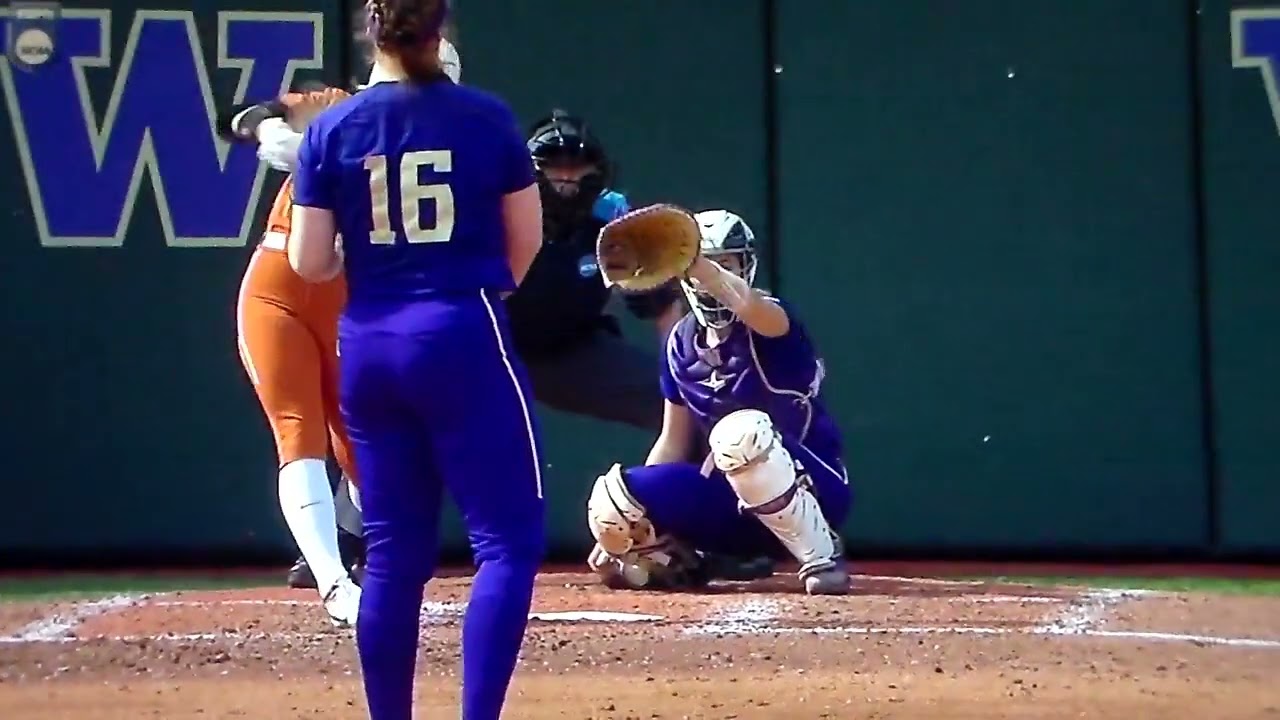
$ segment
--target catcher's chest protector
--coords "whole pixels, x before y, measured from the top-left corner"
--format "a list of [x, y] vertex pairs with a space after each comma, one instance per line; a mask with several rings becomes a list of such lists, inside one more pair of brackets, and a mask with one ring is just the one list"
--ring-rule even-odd
[[810, 347], [794, 322], [790, 332], [781, 338], [764, 338], [752, 335], [742, 324], [735, 325], [728, 338], [715, 348], [708, 350], [700, 334], [700, 327], [691, 316], [686, 316], [678, 325], [668, 346], [666, 359], [683, 398], [705, 429], [733, 411], [750, 408], [767, 412], [783, 435], [798, 440], [804, 435], [811, 419], [812, 408], [806, 400], [815, 376], [815, 361]]

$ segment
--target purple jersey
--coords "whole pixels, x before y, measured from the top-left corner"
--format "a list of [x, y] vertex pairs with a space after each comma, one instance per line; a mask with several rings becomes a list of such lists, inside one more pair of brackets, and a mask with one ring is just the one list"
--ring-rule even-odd
[[348, 310], [381, 308], [433, 297], [515, 289], [507, 258], [501, 201], [504, 196], [534, 183], [532, 163], [512, 111], [499, 98], [442, 79], [424, 84], [378, 83], [316, 117], [303, 136], [295, 178], [294, 204], [333, 210], [345, 253], [345, 272], [349, 288]]
[[786, 440], [805, 446], [821, 457], [837, 459], [841, 456], [841, 440], [836, 424], [818, 398], [824, 375], [823, 365], [803, 325], [792, 308], [784, 304], [790, 321], [788, 332], [781, 337], [771, 338], [754, 333], [741, 323], [735, 323], [727, 338], [715, 348], [708, 348], [704, 331], [691, 313], [675, 324], [668, 339], [660, 378], [663, 396], [671, 402], [688, 407], [704, 431], [734, 410], [756, 409], [767, 413]]
[[424, 587], [434, 573], [442, 499], [447, 491], [465, 522], [478, 568], [463, 641], [463, 716], [497, 718], [518, 655], [545, 540], [545, 516], [537, 426], [525, 369], [513, 352], [506, 312], [497, 294], [514, 288], [506, 250], [503, 197], [534, 184], [531, 162], [511, 112], [501, 101], [474, 89], [459, 87], [442, 76], [424, 83], [394, 82], [373, 85], [321, 114], [306, 131], [295, 176], [295, 204], [332, 210], [343, 241], [349, 296], [339, 327], [339, 405], [351, 442], [361, 492], [367, 560], [356, 637], [371, 718], [409, 718], [411, 711], [419, 613]]

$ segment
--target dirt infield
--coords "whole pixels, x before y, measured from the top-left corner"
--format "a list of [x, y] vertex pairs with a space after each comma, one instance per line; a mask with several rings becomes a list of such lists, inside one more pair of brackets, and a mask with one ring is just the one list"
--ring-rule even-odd
[[[540, 578], [534, 614], [507, 717], [532, 720], [547, 718], [729, 719], [766, 718], [852, 720], [866, 718], [1162, 718], [1280, 718], [1280, 600], [1051, 588], [916, 578], [860, 577], [856, 594], [842, 598], [808, 598], [787, 577], [748, 585], [727, 584], [698, 595], [611, 593], [580, 574], [547, 574]], [[361, 718], [363, 707], [351, 633], [330, 628], [313, 591], [257, 590], [177, 593], [47, 605], [0, 605], [0, 718], [133, 720], [137, 718]], [[422, 615], [423, 650], [420, 659], [420, 717], [456, 717], [459, 622], [469, 584], [467, 577], [434, 582]]]

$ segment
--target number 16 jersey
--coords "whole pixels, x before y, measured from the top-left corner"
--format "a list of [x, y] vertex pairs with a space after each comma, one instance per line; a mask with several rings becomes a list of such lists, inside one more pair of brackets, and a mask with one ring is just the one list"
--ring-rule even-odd
[[295, 204], [332, 210], [342, 245], [349, 291], [348, 314], [442, 296], [468, 294], [483, 290], [501, 292], [515, 289], [506, 254], [502, 198], [535, 182], [532, 164], [512, 111], [499, 99], [475, 88], [458, 86], [443, 75], [427, 83], [386, 82], [373, 85], [320, 114], [307, 129], [300, 150], [294, 197]]

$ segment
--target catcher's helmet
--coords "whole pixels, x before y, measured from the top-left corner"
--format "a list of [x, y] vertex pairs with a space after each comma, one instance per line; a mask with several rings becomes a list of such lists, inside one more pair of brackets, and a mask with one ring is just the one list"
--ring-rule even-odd
[[[702, 211], [694, 215], [701, 233], [700, 253], [712, 260], [719, 262], [727, 258], [737, 258], [737, 264], [732, 263], [726, 268], [743, 278], [749, 286], [754, 286], [757, 269], [757, 258], [754, 233], [741, 217], [726, 210], [716, 209]], [[694, 288], [689, 279], [681, 279], [681, 288], [697, 321], [703, 326], [715, 328], [726, 327], [733, 322], [734, 316], [730, 310], [709, 294]]]
[[[553, 219], [562, 221], [578, 219], [590, 211], [596, 200], [612, 181], [613, 167], [602, 144], [590, 130], [586, 122], [561, 110], [554, 110], [551, 115], [535, 123], [530, 132], [527, 146], [534, 163], [545, 215]], [[547, 178], [547, 170], [554, 167], [586, 169], [586, 174], [574, 179], [557, 179], [554, 183]]]

